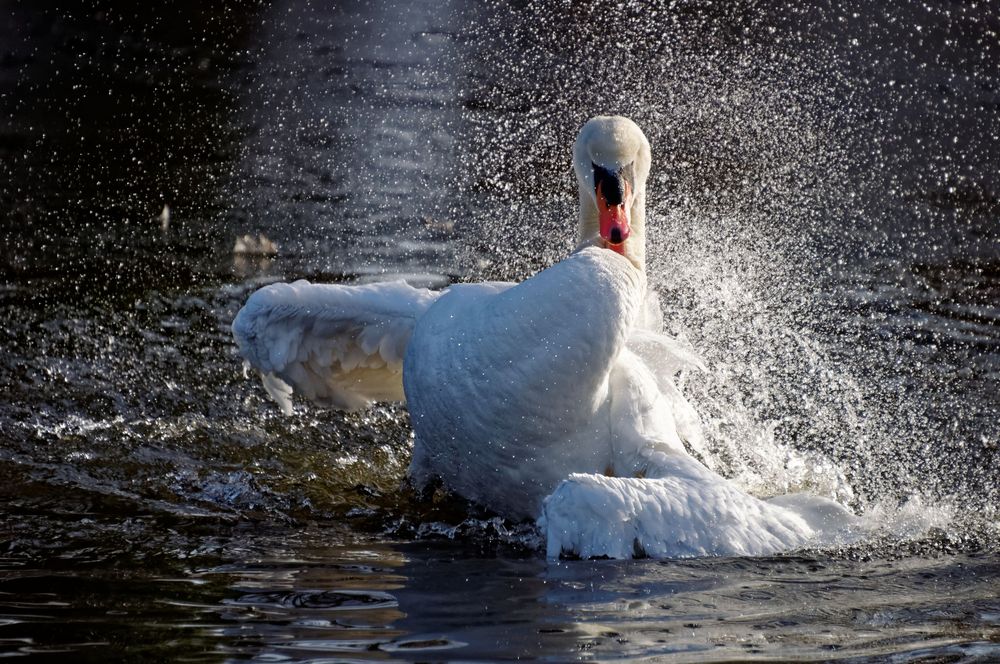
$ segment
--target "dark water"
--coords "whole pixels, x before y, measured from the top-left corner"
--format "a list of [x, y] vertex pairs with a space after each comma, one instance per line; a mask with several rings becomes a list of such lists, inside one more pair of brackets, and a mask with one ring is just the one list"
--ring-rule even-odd
[[[856, 3], [474, 4], [172, 3], [150, 9], [112, 0], [86, 4], [0, 2], [0, 303], [0, 497], [0, 654], [73, 659], [294, 661], [552, 659], [995, 661], [1000, 658], [1000, 395], [1000, 10], [989, 2]], [[523, 279], [571, 248], [576, 200], [568, 150], [579, 124], [595, 113], [627, 113], [644, 128], [654, 148], [649, 271], [671, 331], [689, 341], [709, 366], [684, 384], [723, 472], [760, 495], [803, 489], [838, 497], [862, 515], [874, 533], [861, 544], [772, 558], [677, 561], [544, 561], [530, 525], [505, 523], [445, 497], [419, 502], [403, 484], [411, 439], [404, 408], [382, 407], [350, 416], [301, 407], [283, 418], [255, 381], [245, 379], [227, 327], [250, 291], [273, 280], [368, 281], [400, 276], [433, 287], [458, 280]], [[279, 247], [275, 257], [234, 254], [237, 236], [262, 233]]]

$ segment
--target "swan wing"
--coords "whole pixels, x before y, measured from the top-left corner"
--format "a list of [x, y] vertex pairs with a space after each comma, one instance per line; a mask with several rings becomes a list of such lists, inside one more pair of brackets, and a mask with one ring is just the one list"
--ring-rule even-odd
[[656, 478], [625, 478], [588, 474], [574, 474], [561, 483], [546, 501], [541, 525], [546, 533], [548, 558], [569, 554], [586, 558], [603, 556], [622, 558], [649, 556], [658, 558], [691, 557], [710, 555], [741, 556], [760, 556], [802, 547], [816, 532], [796, 513], [754, 498], [688, 457], [671, 454], [678, 467]]
[[287, 414], [292, 410], [292, 394], [297, 393], [322, 406], [348, 410], [362, 409], [374, 401], [403, 401], [402, 374], [403, 358], [416, 321], [441, 293], [414, 288], [401, 281], [357, 286], [314, 284], [301, 280], [296, 282], [272, 284], [255, 292], [236, 316], [232, 327], [241, 355], [261, 374], [264, 386]]

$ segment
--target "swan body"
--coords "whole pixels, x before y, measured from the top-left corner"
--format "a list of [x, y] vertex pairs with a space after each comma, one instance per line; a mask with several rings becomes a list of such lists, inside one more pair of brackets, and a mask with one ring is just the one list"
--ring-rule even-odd
[[587, 248], [516, 286], [501, 289], [493, 285], [455, 286], [438, 299], [419, 321], [404, 360], [404, 386], [411, 418], [421, 443], [411, 466], [411, 476], [419, 485], [436, 476], [458, 493], [513, 518], [533, 518], [539, 515], [544, 497], [573, 471], [599, 473], [615, 466], [628, 434], [615, 425], [632, 424], [627, 417], [613, 423], [623, 406], [613, 401], [611, 387], [628, 367], [616, 365], [645, 292], [645, 278], [624, 258], [604, 249]]
[[[761, 501], [709, 469], [696, 414], [673, 383], [678, 371], [701, 363], [657, 330], [644, 275], [645, 184], [650, 162], [648, 143], [639, 128], [625, 118], [598, 117], [585, 124], [574, 147], [574, 165], [580, 188], [579, 246], [572, 255], [521, 283], [457, 284], [437, 293], [396, 282], [361, 286], [274, 284], [253, 294], [232, 325], [242, 356], [262, 374], [266, 389], [288, 412], [293, 391], [323, 405], [354, 410], [377, 400], [406, 400], [416, 438], [409, 475], [418, 488], [437, 478], [451, 491], [512, 519], [536, 519], [546, 537], [547, 555], [610, 556], [762, 555], [795, 548], [853, 524], [853, 516], [837, 503], [810, 496]], [[690, 455], [685, 445], [703, 457], [701, 462]]]

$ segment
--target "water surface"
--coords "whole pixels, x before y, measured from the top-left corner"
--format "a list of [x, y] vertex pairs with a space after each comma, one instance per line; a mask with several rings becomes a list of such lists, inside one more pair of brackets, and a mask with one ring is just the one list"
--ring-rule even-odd
[[[1000, 139], [1000, 13], [988, 3], [908, 2], [887, 9], [837, 2], [582, 6], [541, 3], [358, 3], [327, 7], [299, 0], [146, 9], [110, 0], [84, 8], [54, 2], [0, 2], [0, 197], [1, 215], [0, 434], [0, 653], [40, 658], [306, 661], [551, 659], [984, 661], [1000, 658], [1000, 576], [998, 572], [1000, 301]], [[399, 277], [432, 288], [456, 281], [525, 278], [571, 249], [576, 202], [568, 150], [580, 124], [597, 113], [627, 113], [652, 141], [650, 281], [660, 295], [668, 328], [701, 353], [709, 369], [684, 379], [722, 472], [761, 496], [805, 489], [844, 500], [875, 528], [869, 540], [836, 550], [796, 552], [775, 558], [674, 561], [544, 561], [531, 525], [506, 523], [443, 496], [422, 502], [404, 486], [411, 439], [404, 407], [382, 406], [351, 416], [302, 406], [285, 418], [243, 370], [227, 328], [253, 289], [280, 279], [362, 282]], [[237, 236], [263, 234], [279, 246], [275, 257], [234, 254]]]

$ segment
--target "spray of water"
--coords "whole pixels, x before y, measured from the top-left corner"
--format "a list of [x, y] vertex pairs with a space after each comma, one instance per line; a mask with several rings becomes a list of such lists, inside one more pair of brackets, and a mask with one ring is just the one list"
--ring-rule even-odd
[[[0, 408], [0, 429], [10, 442], [0, 453], [10, 475], [58, 505], [71, 492], [82, 502], [112, 500], [147, 509], [286, 520], [389, 516], [401, 532], [423, 532], [400, 486], [410, 443], [403, 410], [384, 407], [358, 417], [303, 409], [290, 420], [276, 415], [254, 384], [244, 379], [226, 328], [252, 288], [273, 279], [366, 280], [405, 274], [422, 285], [485, 279], [521, 280], [566, 255], [573, 244], [576, 199], [568, 152], [580, 124], [594, 114], [623, 113], [643, 127], [655, 151], [649, 198], [649, 271], [670, 331], [703, 357], [708, 370], [684, 376], [684, 390], [698, 411], [718, 469], [761, 496], [803, 490], [835, 497], [899, 534], [980, 531], [998, 520], [1000, 449], [996, 419], [998, 256], [995, 118], [998, 29], [986, 3], [881, 9], [768, 2], [570, 5], [530, 1], [432, 9], [346, 8], [333, 12], [306, 2], [260, 8], [191, 62], [173, 49], [129, 46], [130, 61], [172, 69], [177, 57], [218, 82], [155, 109], [165, 128], [147, 132], [116, 115], [94, 135], [126, 137], [97, 143], [72, 159], [62, 150], [93, 122], [76, 117], [71, 129], [16, 157], [55, 179], [18, 203], [11, 223], [33, 229], [10, 243], [9, 274], [42, 274], [50, 253], [53, 276], [42, 289], [27, 280], [2, 294], [12, 309], [3, 328], [2, 382], [11, 402]], [[278, 244], [278, 258], [232, 258], [235, 237], [262, 233]], [[124, 200], [100, 200], [84, 213], [76, 201], [104, 196], [120, 184]], [[67, 49], [59, 70], [72, 72], [77, 53]], [[227, 88], [226, 104], [217, 103], [214, 84]], [[66, 154], [62, 171], [44, 160]], [[17, 122], [33, 124], [30, 103]], [[422, 529], [454, 536], [450, 525]]]
[[[853, 280], [890, 281], [878, 267], [886, 263], [904, 275], [914, 270], [896, 250], [906, 225], [921, 228], [921, 237], [940, 235], [937, 218], [885, 209], [885, 171], [899, 174], [898, 137], [884, 129], [884, 113], [900, 113], [898, 97], [865, 98], [873, 78], [855, 78], [844, 57], [875, 57], [786, 26], [765, 3], [737, 3], [728, 17], [705, 7], [666, 14], [623, 6], [610, 36], [596, 8], [565, 14], [541, 3], [528, 3], [520, 30], [486, 25], [481, 65], [505, 70], [505, 85], [475, 91], [464, 164], [473, 175], [484, 221], [467, 230], [474, 259], [487, 252], [492, 259], [469, 263], [473, 277], [519, 279], [563, 255], [571, 243], [575, 183], [564, 167], [574, 132], [589, 114], [623, 113], [642, 125], [654, 148], [648, 270], [663, 305], [668, 329], [704, 357], [709, 371], [686, 376], [685, 390], [700, 413], [711, 450], [722, 472], [760, 495], [807, 491], [836, 498], [897, 534], [915, 535], [932, 527], [967, 528], [969, 510], [987, 510], [974, 528], [990, 530], [998, 478], [978, 463], [997, 431], [975, 414], [990, 407], [957, 403], [969, 384], [942, 386], [937, 375], [977, 356], [966, 347], [950, 355], [907, 340], [907, 329], [872, 326], [871, 306], [859, 306]], [[918, 183], [893, 176], [904, 196], [920, 196]], [[821, 20], [864, 20], [829, 8]], [[946, 319], [932, 335], [949, 339], [955, 328]], [[954, 422], [975, 416], [978, 428], [967, 434]], [[517, 63], [504, 59], [512, 47], [522, 56]], [[526, 219], [536, 231], [522, 244]]]

